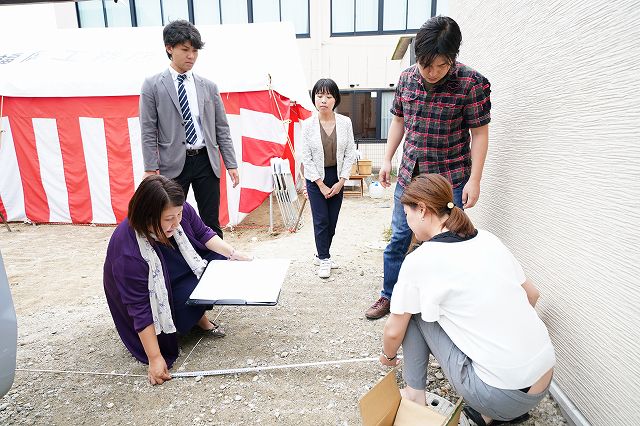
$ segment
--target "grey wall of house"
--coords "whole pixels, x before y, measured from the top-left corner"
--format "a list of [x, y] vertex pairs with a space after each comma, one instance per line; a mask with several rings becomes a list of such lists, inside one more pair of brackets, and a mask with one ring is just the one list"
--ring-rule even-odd
[[450, 1], [450, 15], [459, 22], [463, 35], [461, 60], [479, 70], [492, 81], [492, 122], [490, 126], [490, 148], [482, 182], [481, 202], [469, 212], [477, 225], [498, 234], [520, 259], [527, 273], [543, 291], [537, 311], [548, 326], [557, 352], [556, 382], [591, 424], [603, 426], [640, 424], [640, 296], [640, 59], [640, 2], [631, 0], [611, 2], [569, 0], [488, 2], [479, 0]]

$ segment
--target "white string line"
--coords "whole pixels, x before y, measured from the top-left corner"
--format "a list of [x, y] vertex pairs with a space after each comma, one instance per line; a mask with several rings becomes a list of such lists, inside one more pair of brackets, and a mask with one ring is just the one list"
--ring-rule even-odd
[[216, 316], [213, 321], [215, 323], [226, 307], [226, 305], [223, 305], [220, 310], [218, 314]]
[[242, 368], [230, 369], [211, 370], [187, 372], [179, 372], [172, 374], [172, 377], [178, 378], [183, 377], [208, 376], [212, 376], [232, 374], [241, 374], [246, 373], [267, 371], [272, 370], [301, 368], [352, 363], [378, 361], [378, 358], [360, 358], [356, 359], [352, 359], [329, 361], [312, 362], [308, 363], [290, 364], [270, 366], [263, 366]]
[[[357, 359], [351, 359], [292, 364], [269, 366], [227, 369], [186, 372], [178, 372], [171, 374], [172, 378], [192, 377], [203, 376], [212, 376], [266, 371], [270, 370], [289, 369], [353, 363], [378, 361], [378, 358], [359, 358]], [[14, 370], [18, 372], [39, 373], [70, 374], [86, 375], [109, 376], [132, 377], [149, 377], [146, 375], [126, 373], [85, 371], [69, 370], [41, 369], [33, 369], [17, 368]], [[400, 355], [397, 358], [402, 359]]]
[[136, 377], [148, 377], [145, 373], [145, 375], [138, 374], [124, 373], [108, 372], [110, 373], [102, 372], [86, 371], [66, 370], [44, 369], [34, 369], [16, 368], [15, 371], [18, 372], [41, 373], [69, 374], [89, 375], [108, 376]]
[[185, 359], [181, 364], [181, 365], [178, 369], [178, 370], [182, 368], [183, 368], [190, 356], [198, 345], [202, 340], [204, 337], [203, 335], [194, 346], [189, 353]]
[[[177, 369], [179, 370], [184, 366], [191, 355], [196, 348], [202, 340], [204, 337], [203, 335], [194, 346], [189, 353], [185, 359], [181, 364], [181, 366]], [[225, 308], [224, 304], [219, 311], [219, 312], [213, 321], [215, 324], [218, 318], [222, 313]]]

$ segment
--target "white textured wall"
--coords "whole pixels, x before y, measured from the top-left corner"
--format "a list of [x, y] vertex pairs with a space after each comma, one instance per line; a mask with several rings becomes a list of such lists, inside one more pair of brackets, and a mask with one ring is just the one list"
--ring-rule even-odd
[[482, 72], [492, 83], [492, 122], [490, 126], [490, 150], [484, 173], [480, 203], [470, 211], [476, 225], [496, 233], [510, 246], [542, 293], [538, 311], [550, 330], [558, 358], [555, 380], [591, 424], [602, 426], [640, 424], [640, 102], [640, 1], [603, 1], [505, 1], [459, 0], [450, 2], [449, 13], [461, 26], [463, 37], [461, 60]]

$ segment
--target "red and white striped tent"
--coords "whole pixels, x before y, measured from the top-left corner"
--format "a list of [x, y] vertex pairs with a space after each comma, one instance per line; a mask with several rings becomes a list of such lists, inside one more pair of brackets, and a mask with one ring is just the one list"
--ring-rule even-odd
[[[0, 52], [0, 91], [2, 112], [0, 150], [0, 210], [9, 221], [29, 221], [39, 223], [115, 224], [126, 217], [127, 204], [143, 174], [138, 113], [138, 94], [144, 78], [167, 69], [168, 63], [162, 40], [162, 28], [123, 28], [59, 30], [30, 42], [21, 42], [17, 52]], [[225, 172], [221, 178], [221, 225], [235, 225], [266, 199], [273, 188], [269, 161], [273, 156], [293, 159], [291, 151], [300, 120], [306, 118], [313, 107], [309, 97], [292, 25], [285, 23], [198, 27], [206, 46], [201, 51], [193, 71], [218, 83], [225, 106], [239, 165], [241, 184], [233, 189]]]

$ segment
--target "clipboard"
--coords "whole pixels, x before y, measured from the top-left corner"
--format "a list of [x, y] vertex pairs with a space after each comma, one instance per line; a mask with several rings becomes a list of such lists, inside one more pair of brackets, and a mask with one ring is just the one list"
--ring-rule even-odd
[[290, 259], [255, 259], [251, 261], [214, 260], [209, 262], [198, 283], [185, 304], [189, 305], [275, 306], [278, 302], [281, 288], [287, 273], [290, 262]]

